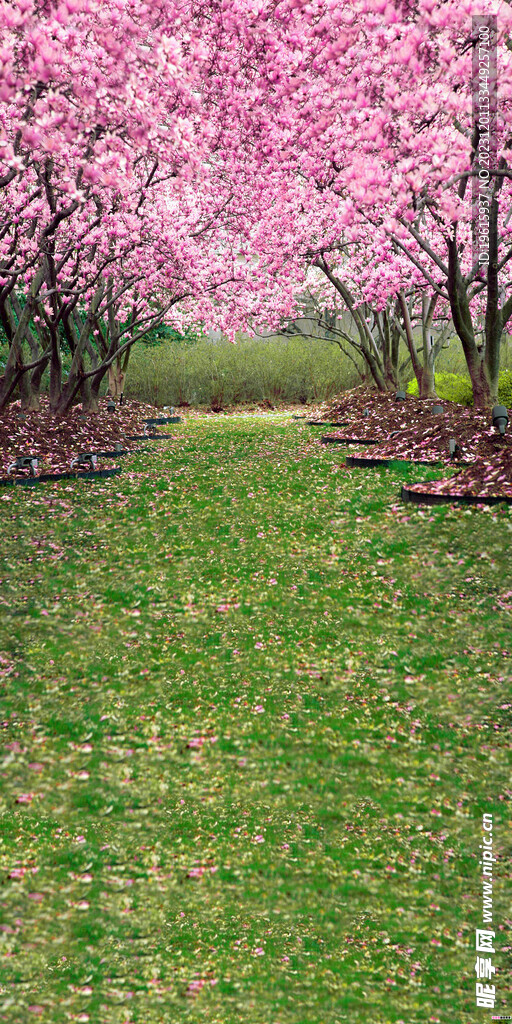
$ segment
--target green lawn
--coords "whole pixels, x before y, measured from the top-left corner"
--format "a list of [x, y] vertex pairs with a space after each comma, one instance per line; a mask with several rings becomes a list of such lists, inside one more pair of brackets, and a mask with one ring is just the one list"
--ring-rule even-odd
[[[175, 430], [176, 440], [126, 458], [118, 479], [1, 490], [2, 839], [3, 979], [0, 1020], [118, 1024], [293, 1024], [475, 1022], [511, 1012], [509, 916], [510, 770], [511, 510], [401, 506], [400, 483], [440, 475], [428, 468], [345, 469], [345, 449], [319, 445], [320, 431], [276, 414], [265, 417], [202, 418]], [[493, 813], [495, 851], [494, 918], [496, 1010], [475, 1008], [475, 928], [482, 928], [480, 849], [483, 812]]]

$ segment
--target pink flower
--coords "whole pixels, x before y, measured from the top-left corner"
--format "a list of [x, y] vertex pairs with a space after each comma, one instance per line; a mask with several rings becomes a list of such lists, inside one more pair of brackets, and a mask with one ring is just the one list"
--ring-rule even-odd
[[205, 979], [196, 979], [189, 982], [186, 992], [187, 995], [194, 995], [201, 991], [206, 983]]

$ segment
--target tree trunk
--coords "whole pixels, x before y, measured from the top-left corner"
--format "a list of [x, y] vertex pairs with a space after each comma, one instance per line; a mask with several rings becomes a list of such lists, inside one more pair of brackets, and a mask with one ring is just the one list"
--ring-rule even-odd
[[27, 412], [36, 411], [40, 411], [39, 382], [34, 383], [34, 372], [31, 376], [27, 374], [22, 377], [20, 381], [20, 393], [21, 401], [20, 403], [22, 411]]
[[419, 391], [419, 397], [422, 399], [430, 398], [435, 399], [438, 397], [435, 391], [435, 387], [433, 367], [430, 365], [419, 367], [419, 368], [416, 374]]
[[[35, 323], [35, 335], [29, 323], [26, 327], [25, 339], [29, 346], [31, 353], [31, 357], [33, 361], [41, 360], [24, 383], [25, 375], [20, 382], [21, 406], [24, 411], [40, 411], [40, 392], [42, 378], [50, 359], [49, 354], [45, 359], [43, 354], [49, 348], [49, 340], [44, 328], [38, 319]], [[10, 297], [10, 304], [19, 324], [22, 317], [23, 309], [14, 291]], [[14, 321], [11, 310], [7, 310], [12, 325]]]
[[99, 411], [99, 406], [98, 402], [99, 390], [102, 381], [110, 368], [111, 367], [102, 367], [100, 366], [96, 374], [91, 378], [91, 392], [92, 400], [96, 402], [96, 411]]
[[[67, 381], [63, 388], [59, 401], [54, 411], [57, 417], [63, 416], [73, 404], [76, 396], [84, 384], [83, 375], [83, 361], [85, 353], [90, 346], [89, 336], [93, 328], [95, 318], [103, 293], [103, 284], [94, 295], [79, 336], [75, 339], [75, 348]], [[85, 389], [85, 401], [89, 402], [89, 391]], [[70, 330], [75, 331], [70, 317], [69, 324]]]
[[473, 405], [476, 410], [483, 410], [487, 409], [493, 404], [489, 382], [485, 372], [484, 361], [482, 356], [476, 348], [475, 354], [471, 353], [466, 353], [466, 360], [472, 384], [473, 398]]
[[91, 401], [91, 378], [85, 378], [81, 381], [80, 388], [80, 399], [83, 411], [88, 411]]
[[86, 399], [82, 393], [82, 411], [90, 415], [97, 415], [99, 411], [98, 394], [92, 386], [89, 386]]
[[364, 347], [362, 353], [364, 358], [370, 371], [371, 376], [379, 391], [386, 392], [393, 389], [386, 380], [378, 363], [372, 352], [368, 348]]
[[51, 345], [50, 368], [50, 386], [49, 390], [50, 402], [50, 408], [53, 413], [58, 406], [62, 395], [62, 364], [58, 331], [53, 323], [51, 326]]
[[393, 312], [393, 316], [390, 327], [391, 343], [391, 364], [393, 376], [398, 387], [400, 379], [399, 370], [400, 331], [396, 320], [398, 313], [398, 303], [396, 303]]
[[421, 398], [437, 398], [435, 390], [435, 368], [436, 348], [431, 333], [431, 326], [439, 295], [435, 294], [429, 298], [425, 292], [422, 297], [422, 347], [423, 363], [419, 381], [419, 394]]
[[487, 298], [485, 321], [485, 337], [484, 374], [489, 388], [490, 400], [494, 405], [498, 400], [498, 388], [500, 357], [500, 346], [504, 323], [502, 313], [499, 307], [498, 258], [498, 202], [495, 194], [490, 204], [489, 231], [489, 254]]
[[452, 317], [455, 329], [461, 341], [469, 373], [472, 383], [474, 409], [487, 409], [492, 403], [490, 384], [484, 369], [483, 359], [476, 345], [473, 323], [467, 295], [467, 289], [461, 273], [458, 255], [456, 233], [456, 226], [452, 236], [448, 241], [448, 278], [447, 283]]
[[428, 358], [426, 366], [422, 366], [417, 354], [413, 335], [412, 325], [404, 293], [401, 290], [398, 294], [398, 301], [402, 314], [404, 325], [406, 339], [413, 369], [418, 384], [419, 398], [435, 397], [433, 367], [428, 365]]
[[108, 367], [108, 384], [109, 392], [113, 399], [118, 399], [123, 392], [124, 388], [124, 383], [126, 374], [123, 371], [120, 364], [121, 360], [117, 360]]
[[398, 357], [393, 345], [392, 328], [387, 307], [382, 312], [375, 315], [376, 323], [378, 328], [382, 351], [382, 355], [383, 373], [386, 384], [388, 390], [393, 391], [398, 387], [398, 367], [397, 365]]
[[343, 299], [346, 306], [358, 331], [359, 343], [356, 347], [364, 359], [369, 369], [373, 379], [378, 389], [385, 392], [393, 390], [394, 386], [386, 376], [381, 355], [365, 319], [364, 313], [356, 304], [354, 299], [346, 285], [330, 270], [324, 257], [314, 260], [314, 265], [319, 267]]
[[39, 268], [33, 278], [25, 306], [10, 342], [9, 352], [4, 373], [0, 380], [0, 409], [4, 408], [12, 399], [16, 386], [20, 381], [25, 372], [23, 356], [23, 342], [36, 302], [36, 297], [44, 278], [43, 268]]

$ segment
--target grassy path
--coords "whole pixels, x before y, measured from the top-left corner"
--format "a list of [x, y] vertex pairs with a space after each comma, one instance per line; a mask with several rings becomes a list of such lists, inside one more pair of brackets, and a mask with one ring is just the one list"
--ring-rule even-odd
[[[503, 855], [510, 843], [510, 640], [512, 515], [509, 509], [411, 508], [398, 503], [400, 482], [427, 478], [431, 470], [346, 470], [343, 449], [320, 446], [318, 431], [277, 416], [198, 420], [176, 430], [176, 441], [128, 458], [122, 476], [111, 481], [23, 489], [1, 494], [2, 847], [3, 979], [0, 1020], [30, 1020], [108, 1024], [232, 1024], [373, 1024], [480, 1021], [493, 1011], [475, 1009], [475, 928], [481, 926], [480, 850], [482, 812], [493, 813], [495, 846]], [[496, 1013], [512, 1013], [506, 946], [510, 863], [497, 862], [494, 892]]]

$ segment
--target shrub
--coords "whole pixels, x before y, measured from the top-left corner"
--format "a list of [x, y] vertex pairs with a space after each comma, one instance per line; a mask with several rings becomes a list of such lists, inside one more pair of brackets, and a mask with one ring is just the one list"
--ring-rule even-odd
[[501, 370], [499, 376], [499, 380], [498, 395], [500, 403], [504, 405], [508, 408], [512, 408], [512, 371], [508, 370]]
[[231, 403], [271, 401], [308, 402], [329, 400], [345, 388], [356, 386], [361, 382], [352, 363], [329, 341], [322, 339], [308, 339], [295, 336], [288, 338], [275, 337], [240, 341], [233, 345], [225, 340], [211, 342], [204, 339], [194, 343], [164, 342], [156, 348], [136, 343], [131, 353], [125, 389], [127, 397], [158, 405], [207, 405], [219, 409]]
[[[469, 377], [462, 374], [450, 373], [435, 373], [435, 389], [439, 398], [468, 406], [472, 405], [473, 399], [471, 382]], [[407, 392], [415, 397], [418, 397], [419, 389], [417, 380], [415, 378], [407, 383]]]
[[[473, 397], [471, 381], [468, 375], [452, 373], [435, 373], [435, 389], [439, 398], [468, 406], [473, 405]], [[498, 395], [500, 403], [512, 408], [512, 372], [508, 370], [502, 370], [499, 375]], [[407, 392], [417, 398], [419, 392], [417, 380], [415, 378], [407, 384]]]

